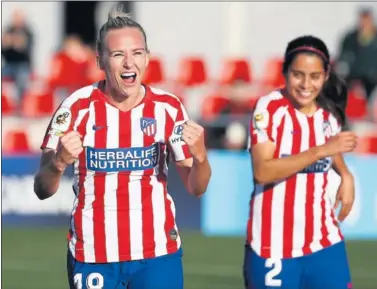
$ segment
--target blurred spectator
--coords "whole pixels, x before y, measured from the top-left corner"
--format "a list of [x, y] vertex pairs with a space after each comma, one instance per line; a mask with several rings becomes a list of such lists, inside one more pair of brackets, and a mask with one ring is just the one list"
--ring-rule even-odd
[[61, 49], [53, 56], [51, 66], [49, 84], [51, 89], [58, 90], [58, 96], [66, 97], [71, 93], [76, 90], [91, 83], [89, 76], [89, 69], [95, 55], [92, 52], [82, 41], [77, 35], [70, 35], [65, 38]]
[[2, 78], [9, 78], [15, 82], [17, 90], [17, 99], [19, 103], [27, 86], [28, 86], [31, 68], [31, 56], [33, 44], [33, 35], [31, 30], [26, 21], [24, 14], [19, 10], [15, 10], [12, 15], [11, 22], [8, 27], [5, 28], [2, 39], [2, 55], [3, 59], [2, 70]]
[[250, 92], [248, 84], [241, 80], [237, 80], [227, 90], [222, 88], [225, 94], [215, 95], [204, 100], [202, 114], [203, 125], [205, 126], [206, 132], [206, 140], [209, 148], [239, 150], [245, 149], [247, 146], [248, 124], [253, 104], [253, 99], [250, 98]]
[[357, 28], [346, 34], [341, 43], [340, 51], [338, 61], [336, 68], [338, 73], [345, 78], [350, 87], [355, 83], [360, 84], [365, 90], [365, 94], [368, 100], [371, 98], [372, 92], [377, 85], [377, 29], [374, 22], [372, 10], [365, 8], [360, 11]]

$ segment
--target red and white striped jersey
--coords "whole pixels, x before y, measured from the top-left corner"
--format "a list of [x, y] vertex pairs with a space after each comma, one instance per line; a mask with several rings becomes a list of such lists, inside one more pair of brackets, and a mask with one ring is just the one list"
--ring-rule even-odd
[[[290, 258], [310, 254], [343, 240], [330, 198], [330, 186], [329, 171], [332, 165], [332, 158], [328, 157], [313, 164], [289, 178], [267, 185], [256, 184], [250, 202], [250, 212], [247, 227], [247, 242], [255, 252], [264, 258]], [[282, 95], [281, 91], [275, 91], [259, 99], [250, 124], [250, 137], [249, 146], [270, 141], [276, 144], [274, 158], [281, 158], [300, 153], [316, 146], [324, 144], [330, 137], [338, 133], [341, 129], [335, 117], [328, 112], [320, 108], [311, 116], [307, 116], [294, 108], [288, 99]]]
[[71, 130], [79, 131], [83, 138], [83, 151], [74, 164], [74, 180], [73, 189], [76, 196], [71, 219], [71, 227], [68, 237], [70, 250], [76, 260], [91, 263], [102, 263], [135, 260], [155, 257], [175, 252], [180, 248], [181, 241], [175, 219], [175, 205], [167, 190], [168, 162], [170, 155], [174, 161], [180, 161], [191, 157], [187, 146], [182, 139], [182, 123], [189, 118], [182, 104], [176, 96], [149, 86], [145, 86], [145, 96], [139, 104], [129, 111], [123, 112], [108, 102], [107, 98], [100, 89], [102, 82], [80, 89], [64, 100], [54, 115], [48, 128], [41, 148], [57, 149], [60, 136]]

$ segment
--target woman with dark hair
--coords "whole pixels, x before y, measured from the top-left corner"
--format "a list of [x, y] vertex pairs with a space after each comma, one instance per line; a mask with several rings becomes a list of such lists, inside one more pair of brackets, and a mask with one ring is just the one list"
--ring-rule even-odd
[[[250, 148], [255, 186], [250, 203], [250, 213], [248, 222], [244, 266], [245, 287], [249, 289], [275, 288], [294, 289], [345, 289], [352, 288], [350, 275], [343, 236], [339, 228], [339, 221], [343, 221], [350, 212], [354, 199], [354, 180], [343, 159], [342, 153], [354, 151], [358, 140], [354, 133], [340, 131], [345, 122], [345, 109], [347, 101], [347, 91], [345, 83], [334, 74], [331, 69], [328, 49], [323, 41], [313, 36], [302, 36], [291, 41], [287, 46], [283, 68], [286, 84], [285, 88], [273, 92], [259, 99], [250, 124]], [[336, 203], [332, 204], [330, 197], [334, 193], [329, 185], [332, 181], [328, 171], [332, 168], [341, 176], [341, 182], [336, 197]], [[341, 203], [342, 207], [337, 217], [334, 210]]]

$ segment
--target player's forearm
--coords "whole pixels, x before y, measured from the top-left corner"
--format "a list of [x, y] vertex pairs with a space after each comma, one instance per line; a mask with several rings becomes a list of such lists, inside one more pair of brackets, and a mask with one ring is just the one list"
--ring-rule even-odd
[[351, 173], [348, 168], [345, 162], [342, 154], [338, 154], [333, 157], [333, 169], [342, 177], [351, 175]]
[[262, 162], [256, 166], [254, 164], [254, 178], [257, 184], [267, 184], [279, 181], [287, 178], [295, 174], [324, 157], [325, 157], [320, 147], [314, 147], [304, 152], [290, 156], [282, 158], [265, 161]]
[[205, 157], [203, 161], [193, 161], [193, 164], [190, 170], [188, 178], [188, 189], [190, 193], [195, 195], [199, 197], [204, 194], [207, 189], [208, 185], [211, 175], [211, 168], [207, 157]]
[[38, 198], [41, 200], [47, 199], [56, 193], [59, 187], [61, 176], [63, 175], [66, 165], [61, 162], [54, 157], [52, 159], [43, 166], [42, 166], [38, 172], [35, 176], [34, 181], [34, 191]]

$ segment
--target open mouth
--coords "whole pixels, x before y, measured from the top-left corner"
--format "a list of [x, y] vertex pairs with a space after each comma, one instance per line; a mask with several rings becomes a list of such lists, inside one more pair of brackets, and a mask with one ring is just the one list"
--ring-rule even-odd
[[312, 96], [312, 92], [310, 91], [298, 91], [298, 95], [302, 98], [310, 98]]
[[136, 78], [136, 76], [137, 76], [135, 72], [128, 72], [130, 73], [125, 73], [121, 74], [121, 77], [123, 81], [127, 84], [133, 84], [135, 82]]

